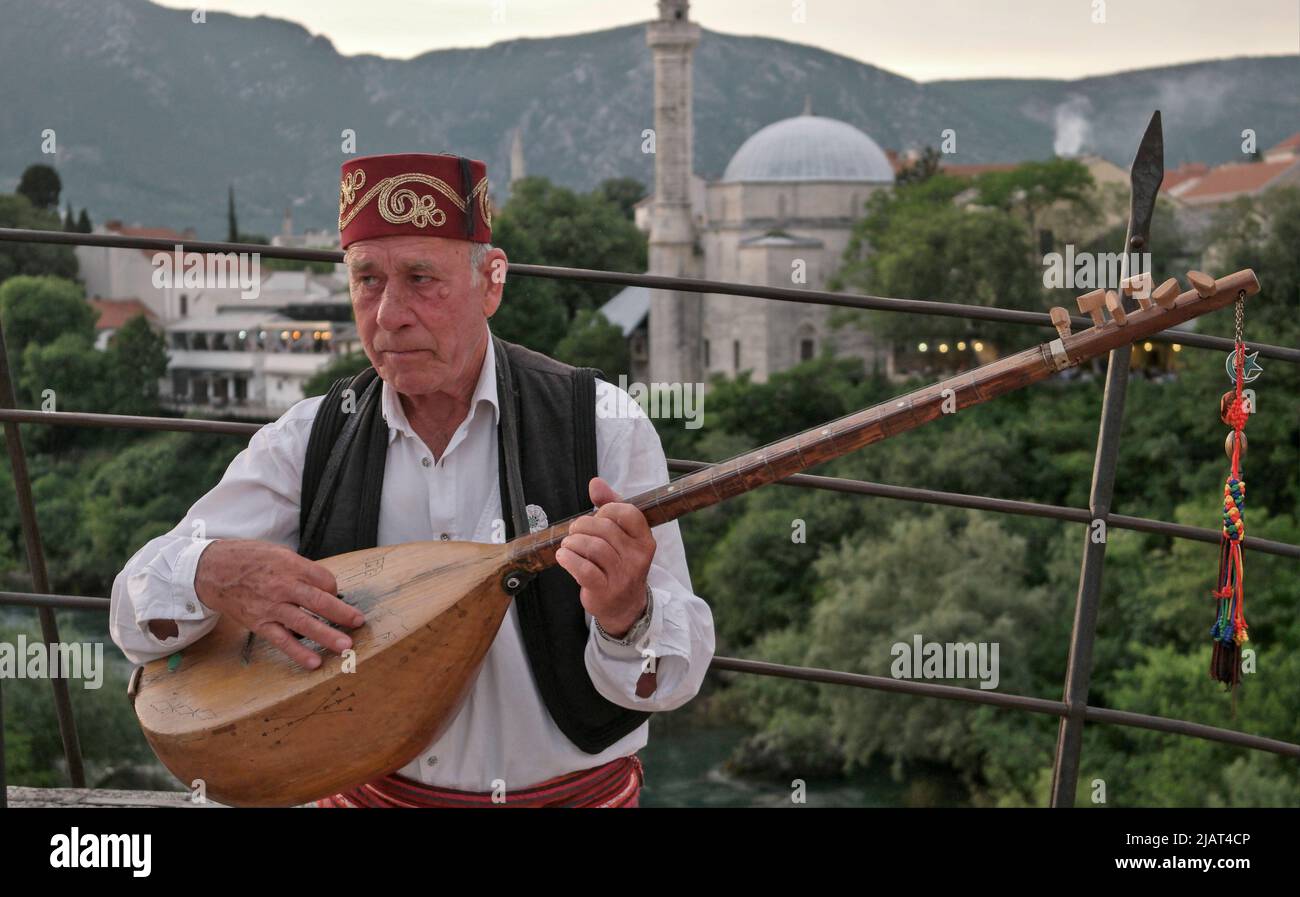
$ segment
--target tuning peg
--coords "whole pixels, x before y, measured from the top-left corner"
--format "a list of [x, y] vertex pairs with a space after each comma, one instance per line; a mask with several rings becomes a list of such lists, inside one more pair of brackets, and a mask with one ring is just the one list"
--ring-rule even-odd
[[1159, 306], [1165, 309], [1172, 309], [1176, 299], [1179, 294], [1179, 284], [1176, 278], [1172, 277], [1161, 283], [1153, 292], [1152, 297]]
[[1105, 304], [1115, 322], [1121, 326], [1126, 324], [1126, 314], [1123, 308], [1123, 304], [1118, 293], [1112, 291], [1105, 291]]
[[1199, 271], [1192, 271], [1188, 272], [1188, 280], [1201, 298], [1208, 298], [1216, 293], [1216, 283], [1214, 278], [1209, 275]]
[[1080, 311], [1090, 315], [1095, 325], [1100, 326], [1105, 323], [1105, 318], [1102, 310], [1105, 304], [1105, 290], [1097, 289], [1078, 297], [1077, 301]]
[[1066, 309], [1059, 307], [1052, 307], [1050, 310], [1050, 318], [1060, 337], [1063, 339], [1071, 335], [1071, 324], [1070, 317]]
[[1143, 310], [1150, 308], [1152, 304], [1150, 296], [1155, 283], [1149, 271], [1125, 279], [1121, 283], [1121, 289], [1124, 295], [1133, 295]]
[[1147, 271], [1124, 279], [1118, 286], [1126, 296], [1135, 296], [1142, 308], [1151, 308], [1151, 292], [1156, 286], [1156, 282], [1152, 279], [1151, 272]]

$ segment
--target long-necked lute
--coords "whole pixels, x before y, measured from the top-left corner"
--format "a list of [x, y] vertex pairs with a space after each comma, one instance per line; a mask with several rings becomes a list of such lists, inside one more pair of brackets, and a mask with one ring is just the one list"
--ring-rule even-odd
[[[342, 598], [365, 612], [366, 624], [352, 632], [353, 657], [317, 649], [324, 663], [309, 672], [226, 617], [195, 645], [138, 669], [131, 685], [134, 707], [149, 742], [166, 767], [191, 788], [200, 779], [208, 799], [233, 805], [291, 805], [307, 802], [401, 768], [417, 756], [453, 718], [501, 624], [513, 594], [535, 574], [555, 564], [555, 552], [568, 531], [571, 519], [503, 543], [426, 541], [357, 551], [320, 561], [335, 574]], [[773, 482], [943, 416], [1043, 380], [1063, 370], [1258, 292], [1256, 275], [1246, 269], [1215, 281], [1202, 275], [1191, 277], [1196, 288], [1180, 293], [1173, 279], [1140, 297], [1142, 308], [1125, 313], [1115, 294], [1081, 297], [1080, 308], [1093, 314], [1094, 326], [1073, 334], [1064, 310], [1052, 310], [1060, 337], [695, 472], [626, 500], [639, 508], [653, 527]]]

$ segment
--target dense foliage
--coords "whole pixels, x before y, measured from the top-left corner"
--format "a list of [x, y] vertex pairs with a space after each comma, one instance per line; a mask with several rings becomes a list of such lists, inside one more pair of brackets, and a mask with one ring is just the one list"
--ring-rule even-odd
[[[711, 602], [720, 654], [889, 676], [896, 642], [997, 642], [1002, 692], [1060, 699], [1085, 527], [1044, 519], [960, 510], [775, 485], [683, 519], [695, 591]], [[1233, 703], [1206, 677], [1217, 545], [1110, 529], [1090, 704], [1224, 726], [1300, 742], [1294, 683], [1300, 678], [1300, 628], [1295, 612], [1295, 561], [1248, 550], [1247, 604], [1255, 666]], [[984, 805], [1043, 804], [1048, 790], [1057, 725], [1051, 717], [764, 677], [716, 676], [688, 712], [698, 720], [738, 722], [750, 733], [732, 760], [737, 772], [786, 778], [849, 774], [884, 760], [901, 779], [941, 774], [961, 783], [963, 801]], [[1087, 207], [1100, 202], [1068, 167], [1055, 166], [979, 183], [934, 174], [872, 199], [847, 256], [840, 285], [878, 294], [1043, 309], [1050, 303], [1030, 258], [1033, 224], [1054, 203]], [[106, 595], [117, 570], [145, 540], [169, 528], [220, 475], [242, 443], [235, 437], [24, 428], [39, 517], [55, 592]], [[973, 408], [813, 471], [861, 480], [1086, 508], [1104, 371], [1088, 370]], [[22, 403], [38, 408], [44, 388], [55, 388], [60, 408], [156, 414], [159, 343], [142, 323], [124, 326], [107, 352], [95, 353], [63, 253], [6, 254], [0, 246], [0, 309]], [[1176, 378], [1135, 376], [1130, 384], [1116, 485], [1115, 512], [1214, 529], [1225, 467], [1217, 398], [1227, 388], [1220, 352], [1180, 352]], [[1110, 805], [1252, 805], [1300, 803], [1300, 772], [1271, 755], [1128, 728], [1090, 724], [1086, 732], [1079, 801], [1086, 805], [1101, 779]], [[715, 380], [698, 431], [656, 420], [670, 458], [720, 459], [921, 385], [890, 383], [855, 361], [822, 356], [762, 382]], [[497, 239], [514, 261], [643, 271], [646, 246], [627, 218], [639, 193], [622, 183], [583, 197], [528, 178], [498, 219]], [[1168, 258], [1200, 258], [1218, 274], [1250, 265], [1265, 286], [1247, 310], [1247, 338], [1300, 345], [1300, 192], [1290, 189], [1224, 208], [1210, 230], [1215, 244], [1197, 247], [1181, 234]], [[616, 375], [627, 363], [616, 329], [591, 312], [616, 288], [512, 277], [495, 326], [509, 339]], [[1296, 366], [1265, 360], [1245, 470], [1250, 487], [1249, 532], [1256, 537], [1300, 543]], [[103, 691], [72, 693], [93, 786], [131, 787], [162, 782], [120, 692], [127, 669], [109, 644], [115, 665]], [[47, 682], [5, 682], [5, 735], [11, 783], [60, 784], [60, 750]], [[6, 588], [30, 589], [15, 503], [0, 500], [0, 576]], [[960, 320], [875, 313], [846, 321], [895, 338], [962, 331]], [[65, 638], [102, 639], [104, 615], [64, 612]], [[0, 615], [0, 641], [34, 633], [34, 613], [17, 609]], [[366, 363], [360, 356], [341, 359], [310, 384], [313, 393]], [[24, 197], [0, 197], [0, 222], [37, 214]], [[1040, 340], [1041, 330], [999, 328], [1008, 349]], [[1117, 242], [1109, 229], [1059, 237], [1088, 247]], [[1201, 320], [1203, 332], [1230, 333], [1230, 311]], [[0, 465], [0, 494], [13, 494], [8, 465]], [[975, 210], [954, 202], [962, 193], [979, 200]]]

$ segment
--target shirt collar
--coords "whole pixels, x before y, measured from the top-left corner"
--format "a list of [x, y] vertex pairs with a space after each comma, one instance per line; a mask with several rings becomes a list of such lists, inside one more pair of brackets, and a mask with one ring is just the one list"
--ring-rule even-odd
[[[472, 394], [465, 420], [469, 421], [473, 418], [481, 402], [489, 403], [492, 410], [494, 428], [499, 418], [494, 341], [489, 330], [487, 346], [474, 393]], [[381, 412], [388, 425], [389, 443], [398, 435], [417, 436], [408, 420], [398, 394], [386, 380], [381, 388]]]

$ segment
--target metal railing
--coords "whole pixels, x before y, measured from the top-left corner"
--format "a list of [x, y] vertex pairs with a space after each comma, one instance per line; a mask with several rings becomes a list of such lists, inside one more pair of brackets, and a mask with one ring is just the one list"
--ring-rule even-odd
[[[1300, 758], [1300, 744], [1182, 720], [1087, 705], [1101, 575], [1101, 557], [1082, 566], [1065, 696], [1059, 701], [945, 685], [715, 656], [711, 669], [785, 678], [985, 705], [1058, 717], [1062, 722], [1053, 769], [1052, 807], [1072, 805], [1077, 781], [1083, 723], [1097, 722], [1169, 733]], [[32, 593], [0, 592], [0, 604], [37, 607], [45, 641], [58, 642], [55, 609], [108, 610], [109, 598], [51, 595], [19, 424], [250, 435], [264, 425], [226, 421], [70, 412], [43, 412], [18, 409], [0, 330], [0, 407], [34, 589]], [[784, 485], [1089, 524], [1099, 520], [1112, 527], [1214, 544], [1220, 541], [1219, 531], [1117, 514], [1110, 511], [1128, 365], [1110, 365], [1089, 509], [1081, 509], [804, 474], [779, 481]], [[522, 276], [640, 286], [691, 293], [711, 293], [1007, 323], [1054, 327], [1047, 314], [943, 302], [911, 300], [652, 275], [512, 264], [508, 272]], [[256, 252], [273, 259], [342, 262], [342, 252], [239, 244], [34, 231], [0, 228], [0, 240], [170, 251], [179, 245], [187, 252]], [[56, 711], [72, 786], [85, 787], [84, 770], [65, 680], [53, 678]], [[1232, 340], [1181, 331], [1166, 331], [1150, 339], [1203, 348], [1231, 350]], [[1243, 543], [1245, 549], [1300, 560], [1300, 546], [1253, 537]], [[1248, 350], [1269, 358], [1300, 364], [1300, 349], [1248, 342]], [[5, 799], [3, 706], [0, 702], [0, 807]], [[708, 466], [705, 462], [669, 459], [669, 470], [684, 472]], [[1076, 317], [1075, 326], [1091, 326], [1090, 318]]]

